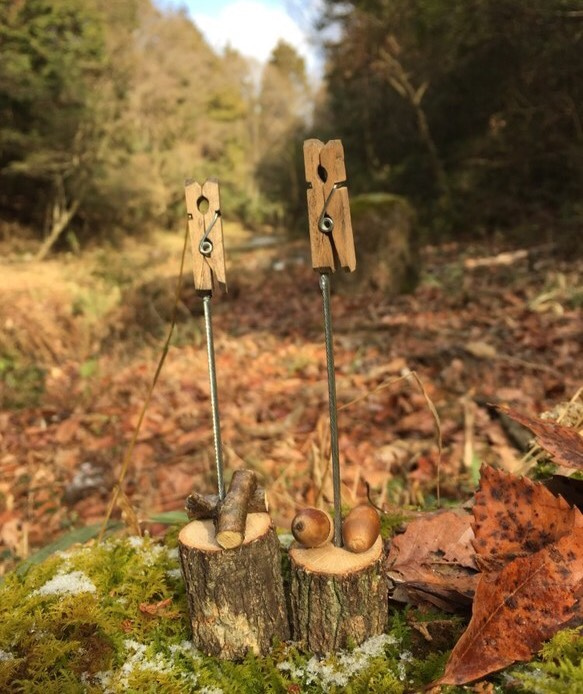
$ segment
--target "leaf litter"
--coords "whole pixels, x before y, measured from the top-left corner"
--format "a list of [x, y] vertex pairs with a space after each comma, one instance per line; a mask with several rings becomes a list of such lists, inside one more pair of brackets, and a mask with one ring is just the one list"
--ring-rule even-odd
[[[465, 273], [462, 287], [458, 283], [461, 246], [424, 250], [425, 279], [413, 295], [391, 298], [371, 290], [352, 296], [333, 294], [340, 416], [344, 500], [350, 503], [365, 499], [368, 482], [373, 496], [388, 509], [435, 501], [437, 469], [441, 462], [441, 496], [452, 501], [467, 497], [474, 484], [474, 459], [512, 469], [520, 458], [499, 422], [491, 417], [486, 403], [504, 399], [520, 409], [543, 411], [574, 391], [582, 381], [580, 311], [567, 303], [562, 312], [533, 310], [547, 266], [541, 260], [534, 269], [480, 268]], [[28, 324], [14, 320], [31, 306], [31, 295], [20, 287], [0, 316], [10, 328], [10, 347], [23, 343], [45, 372], [42, 394], [28, 405], [0, 411], [0, 572], [70, 527], [102, 520], [129, 441], [132, 437], [159, 357], [159, 348], [140, 328], [139, 311], [133, 331], [118, 331], [120, 316], [132, 316], [125, 305], [118, 314], [110, 305], [88, 335], [84, 316], [60, 298], [43, 311], [30, 311]], [[217, 301], [215, 327], [222, 427], [228, 468], [254, 467], [267, 487], [276, 524], [285, 528], [298, 505], [331, 502], [326, 468], [329, 444], [323, 435], [326, 408], [325, 364], [317, 283], [309, 267], [295, 266], [285, 273], [270, 272], [268, 257], [250, 274], [250, 255], [237, 257], [232, 295]], [[192, 318], [179, 325], [135, 445], [123, 492], [125, 516], [143, 527], [149, 515], [181, 508], [190, 490], [214, 490], [205, 350], [200, 316], [194, 306]], [[511, 536], [537, 528], [534, 511], [506, 512], [507, 537], [477, 548], [492, 520], [478, 518], [459, 529], [458, 543], [442, 543], [393, 567], [394, 571], [434, 572], [435, 567], [464, 572], [474, 585], [460, 591], [466, 606], [475, 592], [474, 613], [480, 615], [482, 600], [495, 602], [509, 591], [523, 609], [526, 600], [516, 582], [516, 561], [541, 595], [555, 576], [569, 570], [571, 582], [577, 582], [577, 569], [570, 565], [571, 537], [579, 535], [578, 517], [565, 502], [543, 500], [538, 487], [526, 487], [555, 520], [550, 539], [540, 527], [529, 542]], [[432, 402], [441, 424], [442, 456], [436, 449], [427, 402]], [[85, 491], [66, 494], [84, 463], [92, 475]], [[49, 322], [51, 331], [63, 329], [52, 350], [35, 338]], [[455, 669], [469, 668], [458, 647], [444, 677], [463, 677]], [[573, 614], [577, 605], [558, 600], [555, 622]], [[403, 377], [414, 370], [425, 389], [422, 397]], [[507, 489], [508, 505], [518, 490], [502, 476], [494, 483]], [[548, 623], [528, 643], [537, 644], [557, 627]], [[409, 595], [422, 599], [433, 593], [411, 582]], [[510, 656], [492, 656], [491, 671], [504, 667]], [[452, 595], [440, 594], [438, 604], [447, 605]], [[6, 402], [6, 384], [3, 380], [0, 396]], [[468, 397], [475, 404], [468, 419]], [[297, 290], [314, 284], [314, 292]], [[506, 619], [506, 606], [496, 612]], [[441, 578], [432, 587], [437, 595]]]

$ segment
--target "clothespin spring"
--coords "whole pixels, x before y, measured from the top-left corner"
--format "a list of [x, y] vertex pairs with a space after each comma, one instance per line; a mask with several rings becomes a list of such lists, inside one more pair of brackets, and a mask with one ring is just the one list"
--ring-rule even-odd
[[334, 227], [334, 221], [331, 217], [327, 216], [326, 211], [333, 194], [340, 185], [339, 183], [335, 183], [331, 189], [325, 201], [322, 212], [318, 220], [318, 229], [323, 233], [329, 234], [333, 231]]
[[203, 256], [208, 257], [210, 256], [213, 250], [213, 243], [208, 238], [208, 237], [220, 215], [220, 213], [217, 209], [214, 213], [213, 218], [211, 222], [205, 231], [203, 236], [199, 244], [199, 251]]

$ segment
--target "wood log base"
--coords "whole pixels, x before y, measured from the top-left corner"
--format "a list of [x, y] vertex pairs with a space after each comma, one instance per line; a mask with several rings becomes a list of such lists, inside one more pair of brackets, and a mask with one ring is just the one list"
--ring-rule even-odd
[[298, 544], [292, 545], [289, 552], [291, 563], [291, 593], [290, 597], [292, 636], [295, 641], [299, 641], [315, 654], [322, 655], [352, 645], [357, 645], [371, 637], [385, 632], [388, 620], [388, 581], [381, 569], [383, 554], [382, 540], [379, 536], [371, 548], [365, 552], [356, 554], [328, 543], [322, 547], [307, 549]]
[[244, 543], [235, 549], [224, 550], [216, 543], [214, 520], [195, 520], [186, 525], [179, 534], [179, 555], [185, 581], [194, 645], [205, 654], [231, 660], [242, 660], [249, 650], [260, 656], [268, 653], [274, 640], [287, 641], [290, 635], [282, 580], [279, 542], [268, 513], [251, 513], [247, 516]]

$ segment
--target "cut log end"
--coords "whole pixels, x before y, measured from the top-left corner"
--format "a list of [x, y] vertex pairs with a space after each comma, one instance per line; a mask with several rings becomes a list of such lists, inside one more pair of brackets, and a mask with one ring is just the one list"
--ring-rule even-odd
[[340, 576], [360, 571], [372, 565], [380, 559], [382, 554], [382, 541], [379, 535], [371, 548], [364, 552], [356, 553], [329, 543], [317, 548], [307, 548], [294, 543], [290, 549], [289, 554], [296, 566], [308, 571], [324, 574]]
[[243, 542], [244, 538], [244, 534], [238, 531], [228, 530], [216, 533], [216, 541], [222, 548], [227, 549], [233, 549], [239, 547]]
[[[180, 531], [179, 538], [179, 542], [185, 546], [207, 552], [221, 552], [224, 548], [217, 542], [214, 521], [209, 519], [207, 520], [193, 520]], [[271, 526], [271, 521], [270, 516], [266, 513], [249, 513], [247, 516], [244, 538], [241, 544], [245, 545], [256, 540], [267, 533]]]

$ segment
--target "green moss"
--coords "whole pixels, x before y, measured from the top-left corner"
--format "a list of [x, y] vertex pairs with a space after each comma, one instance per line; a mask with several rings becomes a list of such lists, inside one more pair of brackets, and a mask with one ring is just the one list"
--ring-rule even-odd
[[369, 640], [363, 645], [320, 660], [288, 644], [276, 645], [268, 658], [249, 656], [241, 664], [203, 656], [191, 648], [186, 600], [176, 552], [176, 531], [170, 532], [164, 545], [147, 538], [112, 539], [101, 545], [82, 546], [68, 552], [57, 553], [22, 572], [9, 574], [0, 590], [0, 692], [82, 693], [113, 692], [210, 693], [308, 692], [398, 693], [421, 687], [437, 674], [443, 653], [424, 665], [414, 659], [409, 649], [409, 629], [403, 612], [392, 612], [389, 635]]
[[397, 529], [404, 525], [407, 519], [407, 515], [404, 513], [389, 513], [383, 512], [380, 516], [381, 528], [380, 532], [383, 539], [389, 539], [394, 535]]
[[556, 472], [558, 468], [546, 454], [540, 458], [529, 472], [528, 476], [535, 481], [544, 481], [552, 477]]
[[7, 355], [0, 355], [0, 406], [9, 409], [16, 409], [36, 406], [45, 390], [45, 383], [46, 371], [41, 367]]
[[404, 198], [400, 196], [383, 192], [378, 192], [374, 193], [367, 193], [354, 196], [350, 199], [351, 216], [356, 217], [362, 214], [368, 214], [372, 211], [381, 213], [385, 213], [390, 210], [396, 207], [402, 208], [407, 215], [412, 215], [413, 211], [408, 201]]
[[540, 694], [562, 694], [568, 692], [583, 692], [583, 626], [575, 629], [567, 629], [559, 632], [548, 642], [543, 646], [537, 658], [530, 663], [513, 668], [508, 674], [511, 682], [516, 685], [518, 691], [536, 692]]

